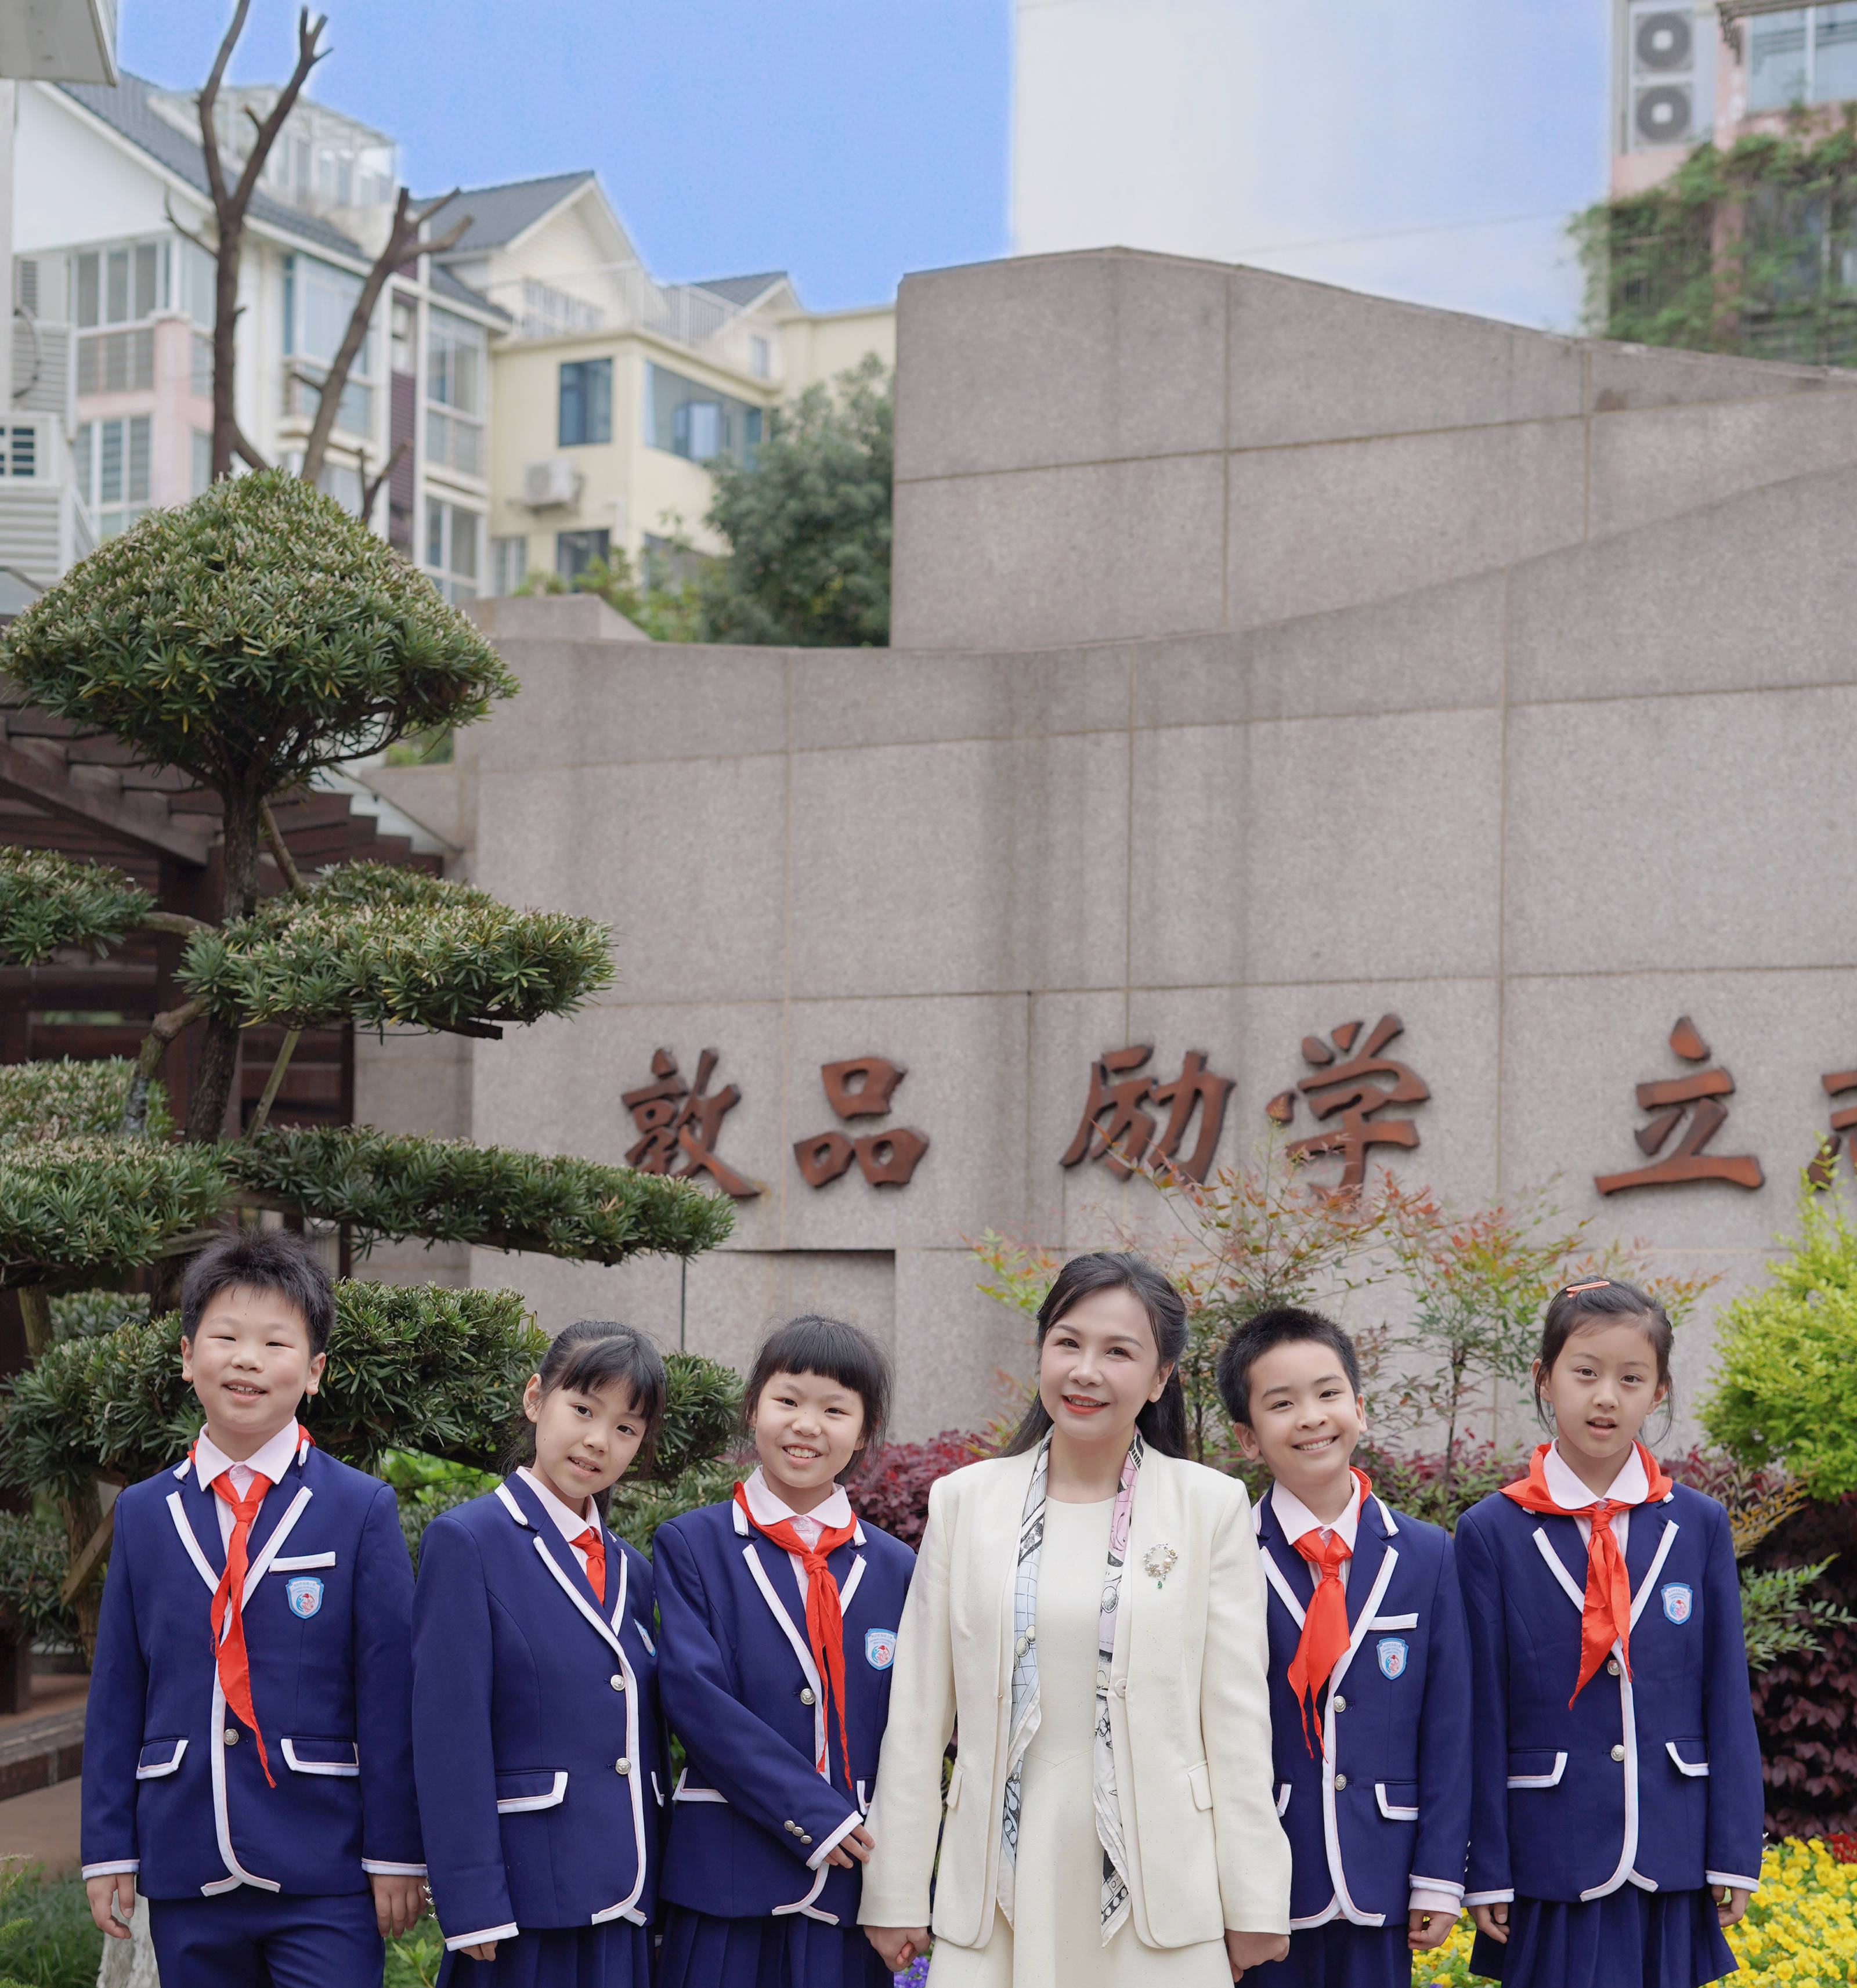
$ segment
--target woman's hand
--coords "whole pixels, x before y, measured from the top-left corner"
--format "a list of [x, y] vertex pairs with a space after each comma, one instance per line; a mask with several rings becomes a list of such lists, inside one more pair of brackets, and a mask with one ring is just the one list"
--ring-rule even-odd
[[120, 1940], [131, 1937], [129, 1922], [134, 1913], [136, 1885], [135, 1872], [125, 1871], [92, 1877], [85, 1881], [86, 1895], [95, 1924], [107, 1936]]
[[1744, 1887], [1725, 1887], [1717, 1901], [1719, 1924], [1724, 1928], [1736, 1924], [1742, 1919], [1750, 1898], [1750, 1892]]
[[1236, 1980], [1249, 1969], [1285, 1958], [1290, 1950], [1288, 1936], [1283, 1934], [1237, 1931], [1227, 1929], [1223, 1935], [1233, 1978]]
[[861, 1825], [854, 1828], [828, 1852], [824, 1860], [827, 1864], [844, 1868], [852, 1868], [854, 1861], [860, 1864], [868, 1861], [874, 1848], [874, 1841], [864, 1827]]
[[926, 1927], [895, 1928], [867, 1925], [863, 1929], [891, 1974], [901, 1973], [918, 1956], [927, 1950], [929, 1934]]
[[1456, 1923], [1458, 1914], [1433, 1909], [1414, 1910], [1409, 1913], [1409, 1948], [1415, 1952], [1430, 1951], [1441, 1946], [1449, 1936]]
[[498, 1942], [493, 1940], [462, 1948], [459, 1950], [467, 1957], [474, 1960], [491, 1962], [496, 1959]]
[[1492, 1905], [1478, 1904], [1471, 1908], [1473, 1920], [1479, 1931], [1498, 1944], [1506, 1944], [1509, 1937], [1508, 1929], [1509, 1906], [1505, 1902]]

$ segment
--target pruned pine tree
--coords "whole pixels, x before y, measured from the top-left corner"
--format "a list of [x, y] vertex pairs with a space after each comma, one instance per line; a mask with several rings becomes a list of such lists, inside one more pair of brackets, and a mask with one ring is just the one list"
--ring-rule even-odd
[[[414, 732], [472, 722], [516, 688], [492, 649], [426, 581], [331, 499], [275, 470], [227, 482], [108, 542], [12, 625], [0, 660], [20, 688], [54, 713], [126, 742], [146, 763], [180, 768], [220, 798], [224, 820], [223, 900], [212, 920], [164, 912], [120, 872], [40, 851], [0, 849], [0, 964], [32, 965], [63, 947], [103, 955], [138, 931], [180, 935], [181, 1005], [157, 1018], [137, 1060], [0, 1070], [0, 1284], [19, 1292], [33, 1364], [13, 1382], [0, 1431], [0, 1472], [57, 1500], [70, 1557], [63, 1594], [89, 1638], [109, 1537], [96, 1487], [143, 1476], [184, 1451], [196, 1419], [179, 1373], [171, 1297], [184, 1259], [236, 1210], [269, 1209], [346, 1226], [357, 1246], [416, 1236], [612, 1264], [644, 1252], [694, 1256], [728, 1235], [733, 1205], [688, 1182], [593, 1162], [346, 1127], [302, 1131], [266, 1122], [297, 1034], [307, 1027], [407, 1026], [484, 1038], [575, 1009], [613, 977], [607, 928], [559, 912], [513, 910], [472, 887], [366, 862], [299, 876], [269, 814], [272, 799]], [[494, 1463], [539, 1344], [512, 1293], [343, 1283], [329, 1373], [309, 1424], [330, 1449], [367, 1466], [388, 1449], [410, 1449], [484, 1468]], [[155, 1312], [97, 1336], [58, 1329], [58, 1294], [122, 1284], [152, 1273]], [[249, 1125], [225, 1134], [239, 1032], [259, 1022], [283, 1026], [284, 1045]], [[166, 1049], [191, 1029], [201, 1036], [185, 1124], [177, 1140], [157, 1074]], [[268, 844], [284, 888], [261, 895], [260, 844]], [[711, 1374], [701, 1386], [726, 1395], [731, 1377]]]

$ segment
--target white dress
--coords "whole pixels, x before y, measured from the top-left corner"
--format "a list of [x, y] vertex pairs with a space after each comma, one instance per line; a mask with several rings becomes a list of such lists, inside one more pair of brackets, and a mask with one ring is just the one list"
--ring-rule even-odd
[[1230, 1988], [1231, 1974], [1223, 1940], [1160, 1950], [1142, 1944], [1130, 1915], [1105, 1948], [1101, 1941], [1099, 1908], [1102, 1852], [1094, 1822], [1093, 1757], [1098, 1611], [1114, 1500], [1084, 1505], [1047, 1501], [1036, 1621], [1040, 1675], [1040, 1723], [1023, 1759], [1021, 1827], [1015, 1878], [1013, 1925], [995, 1909], [992, 1933], [984, 1946], [970, 1949], [938, 1940], [932, 1959], [928, 1988]]

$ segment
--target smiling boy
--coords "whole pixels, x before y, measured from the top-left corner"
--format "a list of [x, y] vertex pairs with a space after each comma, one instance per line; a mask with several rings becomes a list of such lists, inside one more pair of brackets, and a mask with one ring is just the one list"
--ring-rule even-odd
[[205, 1424], [185, 1461], [119, 1495], [88, 1705], [83, 1781], [83, 1869], [93, 1918], [107, 1934], [124, 1939], [138, 1886], [149, 1900], [151, 1933], [163, 1980], [199, 1988], [379, 1988], [385, 1933], [405, 1931], [422, 1910], [424, 1869], [411, 1775], [410, 1709], [411, 1565], [390, 1487], [316, 1451], [296, 1412], [322, 1383], [334, 1306], [328, 1273], [297, 1237], [266, 1232], [225, 1237], [190, 1266], [182, 1293], [182, 1371], [201, 1401]]
[[1277, 1807], [1293, 1851], [1290, 1955], [1257, 1971], [1257, 1988], [1408, 1988], [1412, 1955], [1442, 1944], [1462, 1907], [1470, 1811], [1468, 1636], [1447, 1534], [1385, 1505], [1351, 1459], [1367, 1425], [1357, 1354], [1348, 1335], [1321, 1313], [1287, 1307], [1264, 1313], [1236, 1327], [1218, 1359], [1217, 1383], [1245, 1456], [1267, 1467], [1274, 1483], [1257, 1506], [1257, 1525], [1270, 1596], [1267, 1607]]

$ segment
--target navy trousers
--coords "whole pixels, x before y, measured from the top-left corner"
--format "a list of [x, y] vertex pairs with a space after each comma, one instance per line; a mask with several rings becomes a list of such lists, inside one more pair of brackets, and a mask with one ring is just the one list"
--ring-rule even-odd
[[371, 1891], [326, 1895], [276, 1894], [244, 1885], [213, 1898], [149, 1900], [151, 1929], [162, 1982], [184, 1988], [381, 1988], [385, 1953]]

